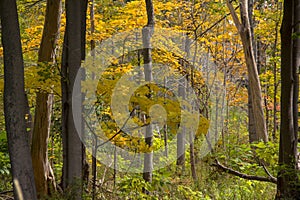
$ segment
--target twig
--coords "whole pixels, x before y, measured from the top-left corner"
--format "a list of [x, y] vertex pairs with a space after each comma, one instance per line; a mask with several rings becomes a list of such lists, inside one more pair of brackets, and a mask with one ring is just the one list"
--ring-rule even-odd
[[216, 159], [216, 163], [214, 163], [211, 165], [217, 167], [223, 171], [228, 173], [239, 177], [245, 179], [250, 180], [254, 180], [268, 182], [277, 184], [277, 179], [274, 177], [273, 176], [267, 177], [258, 176], [245, 174], [232, 169], [227, 167], [223, 165]]
[[[126, 120], [123, 125], [119, 130], [120, 131], [116, 131], [118, 132], [116, 133], [111, 137], [107, 140], [100, 144], [95, 147], [97, 149], [101, 146], [102, 146], [109, 142], [113, 140], [113, 138], [114, 138], [122, 132], [128, 121], [134, 114], [134, 112], [135, 112], [137, 108], [133, 108], [133, 109], [130, 113], [129, 117]], [[97, 135], [94, 131], [90, 126], [86, 120], [84, 119], [85, 122], [89, 129], [93, 134], [93, 135]]]

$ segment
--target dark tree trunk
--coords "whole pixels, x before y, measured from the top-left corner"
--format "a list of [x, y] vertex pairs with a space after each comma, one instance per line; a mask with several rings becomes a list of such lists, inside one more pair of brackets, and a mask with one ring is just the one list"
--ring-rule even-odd
[[299, 0], [292, 1], [286, 0], [284, 2], [284, 11], [281, 29], [281, 103], [280, 141], [279, 154], [279, 164], [281, 168], [278, 174], [277, 191], [276, 199], [297, 199], [300, 195], [300, 189], [298, 177], [297, 162], [297, 157], [298, 111], [298, 78], [297, 69], [299, 66], [299, 38], [292, 39], [293, 27], [296, 21], [298, 24], [295, 28], [294, 31], [299, 31], [299, 16], [298, 18], [299, 8]]
[[[87, 14], [88, 0], [82, 0], [81, 3], [81, 59], [82, 61], [85, 60], [86, 54], [85, 50], [86, 44], [86, 18]], [[89, 175], [89, 165], [86, 158], [86, 149], [84, 145], [82, 143], [82, 168], [83, 166], [82, 172], [83, 180], [85, 185], [89, 184], [88, 183]], [[82, 128], [82, 133], [84, 133], [85, 125], [83, 117], [81, 122]], [[85, 71], [84, 69], [80, 69], [82, 70], [82, 80], [85, 80]], [[82, 93], [82, 102], [84, 101], [85, 95], [86, 94]], [[84, 134], [82, 134], [83, 139], [84, 138]], [[82, 109], [84, 109], [83, 106], [82, 104]]]
[[[82, 199], [82, 194], [83, 146], [80, 137], [82, 137], [82, 130], [83, 126], [81, 112], [82, 114], [82, 98], [80, 81], [76, 82], [75, 81], [77, 74], [82, 76], [82, 71], [80, 70], [81, 60], [84, 56], [83, 49], [84, 49], [85, 41], [83, 41], [83, 28], [85, 31], [85, 14], [84, 10], [86, 7], [83, 2], [67, 0], [66, 3], [66, 28], [64, 40], [64, 44], [62, 64], [62, 120], [63, 150], [63, 170], [62, 185], [63, 189], [69, 188], [72, 193], [72, 198], [77, 199]], [[76, 107], [76, 110], [72, 109]], [[76, 125], [74, 124], [76, 119]]]
[[6, 0], [0, 0], [0, 9], [2, 33], [1, 35], [4, 52], [4, 103], [5, 123], [8, 141], [8, 146], [11, 163], [11, 167], [14, 184], [14, 195], [15, 199], [28, 199], [32, 200], [37, 199], [35, 184], [29, 145], [27, 138], [26, 125], [25, 119], [26, 105], [24, 86], [24, 68], [21, 44], [20, 32], [17, 12], [16, 1]]

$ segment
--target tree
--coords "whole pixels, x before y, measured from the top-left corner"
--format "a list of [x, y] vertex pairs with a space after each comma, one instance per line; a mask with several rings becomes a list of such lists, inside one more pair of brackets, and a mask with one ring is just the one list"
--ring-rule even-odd
[[[53, 187], [52, 189], [56, 190], [55, 178], [51, 167], [48, 161], [48, 141], [50, 133], [51, 117], [52, 108], [53, 100], [53, 94], [49, 94], [48, 91], [40, 89], [37, 93], [34, 125], [32, 135], [32, 140], [31, 155], [33, 159], [33, 164], [35, 180], [38, 196], [44, 196], [50, 193], [51, 187]], [[38, 60], [39, 64], [43, 65], [47, 65], [49, 63], [54, 62], [55, 53], [57, 40], [59, 35], [61, 12], [61, 0], [47, 0], [47, 5], [45, 17], [44, 28], [40, 48], [38, 54]]]
[[[179, 173], [183, 173], [185, 169], [185, 143], [186, 131], [186, 127], [184, 127], [183, 126], [182, 131], [177, 134], [177, 158], [176, 165], [181, 168], [181, 172]], [[184, 100], [186, 100], [186, 81], [185, 77], [180, 80], [178, 88], [178, 95]], [[183, 67], [185, 67], [184, 65]]]
[[[80, 68], [81, 61], [84, 56], [85, 44], [85, 35], [83, 34], [85, 26], [84, 24], [86, 11], [86, 5], [83, 4], [88, 1], [70, 1], [66, 1], [66, 29], [64, 38], [64, 42], [62, 64], [62, 78], [61, 82], [62, 86], [62, 124], [63, 146], [63, 170], [62, 185], [63, 189], [70, 188], [75, 199], [82, 199], [82, 181], [83, 158], [82, 143], [80, 138], [82, 133], [81, 100], [82, 95], [81, 94], [80, 82], [75, 83], [76, 76], [81, 73]], [[81, 119], [76, 119], [77, 127], [75, 124], [74, 114]], [[77, 107], [77, 110], [72, 110], [75, 103]], [[72, 98], [73, 92], [78, 98]]]
[[[145, 81], [149, 82], [153, 81], [152, 72], [152, 66], [151, 45], [151, 37], [153, 33], [154, 29], [155, 22], [154, 19], [154, 11], [153, 4], [152, 0], [145, 0], [146, 1], [147, 19], [148, 19], [147, 24], [142, 31], [144, 52], [144, 67]], [[146, 182], [152, 182], [153, 159], [153, 152], [148, 152], [150, 153], [145, 153], [144, 160], [144, 168], [143, 177]], [[145, 142], [150, 148], [153, 144], [153, 132], [151, 124], [146, 127], [145, 140]]]
[[281, 28], [281, 92], [280, 135], [279, 158], [280, 171], [278, 172], [277, 191], [276, 199], [297, 199], [300, 195], [300, 188], [298, 176], [299, 172], [297, 168], [297, 162], [298, 122], [298, 84], [298, 69], [300, 65], [300, 43], [299, 34], [300, 30], [299, 25], [300, 16], [299, 18], [300, 4], [299, 0], [291, 1], [285, 0], [284, 5], [283, 18]]
[[15, 199], [37, 199], [31, 158], [29, 145], [26, 131], [25, 116], [26, 100], [24, 88], [24, 68], [21, 43], [19, 24], [17, 10], [16, 1], [2, 0], [0, 2], [0, 9], [2, 33], [2, 42], [4, 50], [4, 71], [5, 75], [4, 80], [4, 107], [6, 130], [8, 138], [9, 152], [11, 163], [12, 174], [14, 182], [14, 195]]
[[[240, 35], [242, 41], [246, 63], [248, 73], [249, 81], [249, 86], [250, 90], [249, 90], [248, 94], [250, 98], [248, 103], [249, 115], [250, 120], [249, 123], [249, 127], [255, 127], [255, 131], [256, 137], [252, 138], [258, 141], [262, 140], [267, 143], [268, 138], [262, 103], [262, 99], [260, 82], [257, 69], [257, 66], [254, 55], [250, 25], [248, 7], [248, 0], [240, 0], [241, 18], [241, 23], [231, 3], [227, 0], [227, 5], [230, 11], [231, 15]], [[253, 119], [253, 125], [252, 122], [252, 117]]]

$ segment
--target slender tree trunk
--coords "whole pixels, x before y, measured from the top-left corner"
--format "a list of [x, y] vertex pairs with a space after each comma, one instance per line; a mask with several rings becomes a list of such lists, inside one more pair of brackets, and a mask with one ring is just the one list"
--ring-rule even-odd
[[[168, 135], [167, 131], [168, 127], [167, 128], [167, 124], [166, 121], [163, 127], [163, 131], [164, 143], [165, 152], [164, 152], [166, 157], [168, 158]], [[167, 79], [168, 78], [164, 77], [164, 84], [165, 88], [167, 84]], [[165, 92], [164, 97], [164, 103], [167, 103], [165, 102], [166, 100], [166, 95], [167, 95]]]
[[[249, 83], [247, 88], [248, 94], [248, 123], [249, 141], [251, 143], [259, 140], [257, 135], [255, 125], [255, 121], [253, 107], [251, 87]], [[251, 35], [253, 36], [254, 31], [253, 28], [253, 18], [252, 14], [253, 8], [253, 0], [249, 0], [248, 2], [249, 5], [248, 10], [249, 16], [249, 20]], [[250, 41], [252, 44], [254, 48], [255, 46], [254, 37], [251, 37]], [[256, 54], [258, 55], [254, 58], [259, 58], [259, 54]], [[257, 69], [259, 69], [258, 62], [257, 64]], [[254, 50], [253, 52], [255, 52]]]
[[53, 100], [53, 95], [48, 93], [38, 92], [36, 100], [38, 102], [36, 106], [35, 111], [34, 129], [32, 139], [31, 155], [33, 159], [33, 165], [35, 180], [38, 196], [39, 197], [45, 196], [49, 194], [51, 190], [56, 190], [55, 178], [51, 167], [48, 160], [48, 142], [50, 129], [52, 108]]
[[[177, 160], [176, 164], [178, 168], [180, 174], [184, 172], [185, 164], [185, 143], [186, 127], [182, 127], [182, 131], [177, 134]], [[181, 97], [183, 101], [186, 99], [186, 82], [185, 77], [179, 81], [178, 92], [179, 97]], [[184, 65], [185, 64], [183, 62], [182, 65]], [[184, 67], [186, 66], [182, 66]]]
[[300, 48], [299, 43], [299, 38], [292, 39], [293, 29], [294, 26], [294, 33], [299, 33], [299, 13], [300, 7], [299, 0], [290, 1], [286, 0], [284, 2], [284, 8], [283, 19], [281, 29], [281, 103], [280, 141], [279, 152], [279, 164], [281, 167], [278, 175], [276, 199], [297, 199], [300, 195], [300, 189], [298, 177], [297, 162], [297, 146], [298, 124], [298, 77], [297, 70], [300, 64], [299, 57], [299, 52]]
[[[154, 13], [153, 4], [152, 0], [145, 0], [146, 2], [147, 17], [148, 19], [147, 25], [143, 28], [142, 33], [143, 38], [144, 58], [144, 67], [145, 81], [149, 82], [153, 81], [152, 72], [152, 64], [151, 45], [150, 41], [154, 30]], [[145, 153], [144, 158], [144, 168], [143, 177], [146, 182], [152, 182], [153, 159], [153, 152], [148, 152], [150, 153]], [[150, 148], [153, 144], [153, 129], [151, 124], [146, 127], [145, 142]]]
[[8, 141], [8, 147], [11, 164], [11, 169], [14, 185], [14, 199], [18, 199], [33, 200], [37, 199], [36, 190], [34, 182], [34, 177], [29, 145], [27, 138], [25, 115], [26, 103], [24, 87], [24, 67], [19, 26], [16, 1], [6, 0], [0, 0], [0, 5], [1, 25], [2, 31], [1, 36], [4, 52], [4, 103], [5, 123]]
[[[278, 90], [277, 73], [277, 63], [275, 60], [273, 65], [274, 83], [274, 90], [273, 105], [274, 103], [273, 110], [273, 129], [272, 136], [274, 142], [276, 140], [277, 124], [277, 94]], [[277, 50], [278, 38], [278, 30], [280, 18], [279, 19], [276, 23], [275, 30], [275, 39], [274, 43], [272, 56], [275, 58], [278, 54], [276, 48]], [[277, 6], [278, 11], [279, 9], [279, 4], [280, 3], [276, 2]]]
[[[92, 200], [95, 200], [96, 198], [96, 188], [97, 170], [97, 142], [98, 140], [96, 135], [94, 135], [93, 147], [92, 158]], [[94, 0], [91, 0], [89, 10], [90, 8], [90, 20], [91, 28], [90, 28], [92, 39], [90, 42], [91, 50], [91, 55], [93, 58], [93, 64], [94, 66], [95, 52], [95, 41], [93, 37], [94, 35], [95, 29], [95, 25], [94, 6]], [[95, 74], [92, 74], [92, 79], [94, 79]]]
[[[56, 190], [56, 186], [54, 174], [50, 164], [48, 160], [48, 141], [50, 133], [51, 117], [52, 108], [53, 100], [53, 94], [50, 94], [46, 91], [39, 91], [37, 93], [34, 125], [32, 134], [32, 138], [31, 155], [33, 159], [33, 164], [35, 180], [37, 192], [39, 197], [44, 196], [51, 193], [51, 190]], [[61, 0], [47, 0], [47, 5], [43, 33], [40, 48], [38, 54], [38, 63], [44, 62], [43, 64], [54, 62], [54, 60], [56, 45], [60, 30], [61, 8]]]
[[[293, 64], [293, 80], [294, 84], [293, 91], [293, 110], [294, 134], [295, 140], [293, 156], [297, 157], [296, 158], [296, 169], [298, 169], [299, 171], [298, 165], [299, 161], [297, 145], [298, 141], [298, 134], [299, 130], [298, 119], [299, 111], [298, 107], [299, 99], [299, 79], [300, 59], [300, 36], [299, 38], [300, 30], [300, 0], [294, 0], [294, 24], [293, 22], [294, 28], [294, 32], [293, 30], [294, 35], [297, 35], [297, 37], [293, 37], [293, 56], [292, 60]], [[300, 196], [300, 185], [298, 185], [298, 192], [298, 196]], [[298, 170], [298, 174], [299, 176], [299, 172]]]
[[254, 56], [253, 47], [251, 40], [252, 37], [251, 34], [249, 18], [248, 9], [248, 0], [240, 0], [241, 6], [241, 23], [231, 3], [227, 0], [227, 5], [229, 9], [234, 22], [239, 32], [243, 45], [244, 53], [248, 72], [249, 82], [250, 95], [253, 111], [253, 116], [255, 128], [255, 132], [258, 140], [262, 140], [267, 143], [268, 137], [266, 128], [266, 124], [264, 116], [262, 99], [260, 82], [259, 78], [256, 64]]
[[[88, 4], [88, 0], [81, 0], [81, 25], [81, 60], [84, 61], [86, 56], [86, 51], [85, 53], [86, 47], [86, 20]], [[86, 148], [82, 142], [82, 178], [84, 182], [83, 184], [88, 185], [89, 177], [89, 164], [86, 158]], [[81, 125], [82, 127], [82, 133], [83, 133], [84, 133], [85, 125], [83, 117], [82, 119]], [[86, 69], [82, 68], [82, 80], [85, 80], [85, 70]], [[85, 98], [85, 94], [83, 92], [82, 95], [82, 103], [83, 103]], [[86, 137], [82, 134], [83, 141], [84, 139], [85, 141], [84, 137]], [[84, 107], [82, 104], [82, 109], [83, 111]]]
[[[81, 60], [84, 56], [82, 52], [83, 46], [85, 43], [82, 38], [83, 27], [82, 6], [83, 6], [82, 2], [78, 1], [66, 0], [66, 28], [64, 40], [64, 44], [62, 64], [62, 104], [63, 108], [62, 115], [62, 123], [63, 145], [64, 149], [63, 154], [63, 174], [62, 183], [63, 189], [71, 189], [73, 199], [82, 199], [82, 188], [83, 152], [82, 143], [80, 138], [82, 133], [82, 98], [80, 81], [75, 83], [76, 76], [81, 74], [80, 68]], [[75, 98], [71, 98], [73, 94]], [[76, 110], [72, 109], [76, 106]], [[76, 127], [75, 124], [75, 119], [76, 121]]]

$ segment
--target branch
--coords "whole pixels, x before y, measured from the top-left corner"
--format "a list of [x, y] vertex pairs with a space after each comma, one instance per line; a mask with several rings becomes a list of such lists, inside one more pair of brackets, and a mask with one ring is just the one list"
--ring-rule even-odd
[[[114, 135], [107, 140], [103, 142], [95, 147], [97, 149], [102, 146], [111, 141], [118, 135], [123, 132], [123, 130], [127, 123], [129, 119], [133, 116], [135, 111], [136, 111], [137, 107], [135, 107], [130, 113], [128, 117], [121, 128]], [[97, 135], [89, 124], [86, 120], [87, 119], [83, 118], [85, 123], [94, 136], [98, 136]]]
[[228, 0], [226, 0], [227, 7], [229, 8], [230, 12], [230, 13], [237, 28], [239, 32], [241, 31], [242, 27], [241, 23], [235, 11], [235, 10], [232, 5], [230, 1]]
[[9, 193], [13, 193], [13, 190], [10, 190], [6, 191], [2, 191], [1, 190], [0, 195], [3, 195]]
[[[196, 38], [201, 37], [211, 30], [212, 29], [221, 22], [225, 19], [227, 19], [225, 18], [231, 14], [232, 13], [228, 13], [225, 15], [213, 24], [208, 28], [196, 36], [198, 37]], [[234, 8], [234, 10], [236, 10], [241, 6], [236, 6], [238, 7]], [[197, 30], [200, 26], [200, 25], [195, 29]]]
[[28, 5], [24, 6], [27, 8], [25, 9], [29, 9], [40, 3], [44, 1], [45, 0], [38, 0], [34, 2], [28, 2], [24, 3]]
[[227, 167], [223, 165], [216, 159], [216, 163], [215, 163], [211, 165], [217, 167], [223, 171], [228, 173], [239, 177], [245, 179], [250, 180], [254, 180], [268, 182], [277, 184], [277, 180], [276, 178], [272, 176], [268, 177], [257, 176], [253, 175], [248, 175], [237, 171]]
[[273, 176], [272, 175], [268, 170], [263, 163], [261, 163], [263, 167], [263, 168], [268, 176], [272, 179], [277, 182], [277, 178]]

